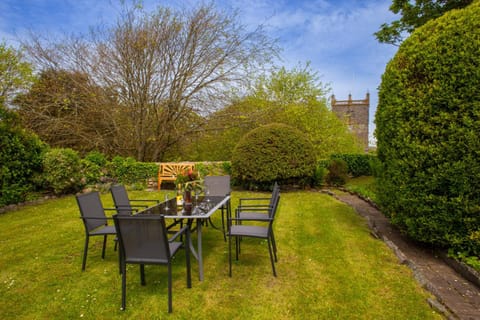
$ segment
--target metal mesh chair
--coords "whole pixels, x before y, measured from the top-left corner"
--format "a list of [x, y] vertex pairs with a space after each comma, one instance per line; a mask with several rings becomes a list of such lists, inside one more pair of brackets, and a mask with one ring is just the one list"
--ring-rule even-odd
[[227, 233], [229, 241], [229, 275], [232, 276], [232, 256], [231, 252], [232, 246], [232, 237], [235, 237], [236, 260], [239, 260], [240, 246], [240, 240], [245, 237], [259, 238], [267, 240], [273, 275], [277, 276], [275, 268], [275, 263], [277, 260], [277, 251], [273, 233], [273, 224], [280, 199], [279, 192], [277, 196], [274, 197], [274, 201], [272, 209], [268, 210], [268, 214], [263, 214], [262, 221], [267, 223], [267, 226], [247, 224], [243, 223], [252, 219], [243, 219], [235, 217], [228, 217], [228, 231]]
[[[126, 280], [127, 264], [140, 264], [141, 285], [145, 285], [145, 278], [144, 265], [167, 265], [168, 269], [168, 312], [172, 312], [172, 259], [181, 247], [185, 248], [186, 256], [187, 280], [187, 287], [191, 289], [190, 253], [188, 244], [190, 236], [187, 225], [184, 227], [168, 240], [167, 235], [167, 231], [163, 215], [156, 215], [140, 214], [132, 216], [117, 214], [113, 216], [118, 233], [120, 248], [120, 261], [122, 277], [122, 310], [126, 309]], [[185, 245], [180, 241], [175, 241], [177, 237], [184, 234], [186, 235]]]
[[[272, 215], [272, 211], [275, 210], [279, 200], [280, 194], [280, 188], [276, 181], [273, 187], [272, 193], [270, 198], [243, 198], [239, 199], [239, 204], [235, 212], [236, 222], [240, 225], [242, 221], [254, 221], [269, 222], [269, 220]], [[271, 238], [274, 252], [276, 255], [277, 249], [273, 229], [272, 230]]]
[[84, 224], [86, 236], [85, 241], [82, 265], [82, 271], [84, 271], [86, 266], [86, 262], [89, 243], [89, 238], [92, 236], [104, 236], [102, 252], [102, 260], [105, 256], [106, 242], [108, 235], [116, 235], [116, 230], [114, 226], [109, 226], [105, 212], [101, 202], [100, 197], [98, 192], [92, 192], [90, 193], [82, 194], [75, 196], [80, 210], [82, 220]]
[[147, 208], [149, 205], [141, 204], [135, 205], [131, 202], [150, 202], [159, 203], [159, 200], [133, 200], [129, 199], [126, 189], [123, 185], [113, 185], [110, 190], [114, 203], [116, 209], [119, 214], [131, 214], [139, 210], [139, 208]]
[[[206, 176], [204, 179], [205, 192], [206, 196], [225, 196], [231, 194], [230, 177], [228, 174], [227, 176]], [[222, 226], [222, 230], [224, 237], [225, 242], [226, 240], [225, 212], [226, 210], [225, 206], [221, 207]]]

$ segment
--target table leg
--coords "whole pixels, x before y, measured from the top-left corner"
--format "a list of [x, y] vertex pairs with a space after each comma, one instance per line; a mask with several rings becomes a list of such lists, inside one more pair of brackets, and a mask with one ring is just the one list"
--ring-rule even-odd
[[203, 261], [202, 244], [202, 223], [201, 219], [196, 219], [197, 221], [197, 253], [198, 257], [197, 257], [199, 268], [199, 281], [203, 281], [204, 279]]

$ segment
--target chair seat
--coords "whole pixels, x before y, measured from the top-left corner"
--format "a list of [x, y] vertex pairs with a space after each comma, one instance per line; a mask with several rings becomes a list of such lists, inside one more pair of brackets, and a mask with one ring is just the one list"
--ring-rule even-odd
[[91, 232], [88, 234], [92, 236], [95, 235], [112, 235], [116, 234], [116, 231], [115, 226], [104, 226], [91, 231]]
[[249, 212], [239, 212], [238, 215], [238, 219], [242, 220], [252, 220], [263, 221], [267, 221], [270, 219], [268, 214], [267, 213]]
[[261, 238], [268, 238], [269, 227], [246, 225], [231, 225], [229, 234], [232, 236], [245, 236]]

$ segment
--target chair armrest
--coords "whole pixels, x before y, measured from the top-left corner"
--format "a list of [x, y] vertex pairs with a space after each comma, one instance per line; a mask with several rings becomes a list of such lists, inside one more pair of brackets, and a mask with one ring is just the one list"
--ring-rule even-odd
[[[132, 205], [131, 203], [130, 207], [134, 208], [133, 207], [143, 208], [147, 208], [150, 206], [146, 205]], [[127, 206], [118, 206], [121, 207], [129, 207]]]
[[177, 237], [183, 234], [187, 230], [189, 226], [185, 226], [183, 227], [171, 237], [167, 240], [170, 242], [174, 241]]
[[150, 199], [139, 199], [137, 200], [128, 200], [131, 202], [154, 202], [158, 204], [159, 202], [160, 204], [160, 200]]
[[267, 201], [268, 201], [272, 198], [266, 197], [261, 197], [257, 198], [240, 198], [239, 200], [240, 204], [241, 202], [250, 201], [262, 201], [260, 200]]
[[266, 204], [264, 205], [246, 205], [238, 206], [237, 209], [240, 210], [244, 210], [242, 209], [249, 210], [256, 210], [254, 209], [263, 210], [268, 210], [272, 208], [272, 206]]
[[113, 217], [100, 217], [102, 218], [98, 217], [99, 218], [95, 217], [84, 217], [80, 216], [79, 218], [81, 219], [90, 220], [113, 220]]
[[261, 220], [251, 219], [244, 219], [236, 217], [228, 217], [227, 219], [231, 224], [231, 221], [235, 220], [236, 221], [258, 221], [267, 222], [272, 221], [274, 220], [270, 217], [266, 217], [266, 218]]

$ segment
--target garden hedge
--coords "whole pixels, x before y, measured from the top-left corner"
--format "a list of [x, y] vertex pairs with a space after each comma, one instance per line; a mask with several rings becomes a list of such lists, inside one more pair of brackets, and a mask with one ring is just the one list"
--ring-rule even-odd
[[391, 221], [417, 240], [450, 248], [456, 252], [465, 252], [478, 256], [480, 252], [480, 59], [480, 2], [477, 1], [464, 9], [451, 11], [417, 29], [400, 47], [396, 55], [387, 65], [379, 90], [379, 103], [376, 115], [376, 130], [378, 158], [381, 164], [381, 173], [378, 179], [379, 189], [379, 201], [385, 213], [391, 217]]
[[0, 203], [0, 207], [25, 201], [29, 193], [33, 191], [38, 187], [35, 178], [42, 170], [42, 161], [43, 155], [47, 147], [36, 135], [27, 131], [21, 127], [17, 115], [13, 112], [7, 109], [0, 100]]
[[315, 153], [312, 145], [301, 131], [285, 124], [273, 123], [256, 128], [245, 135], [236, 146], [233, 152], [231, 163], [232, 177], [236, 183], [248, 188], [257, 188], [265, 189], [272, 185], [275, 180], [279, 183], [298, 184], [302, 185], [310, 183], [316, 169], [316, 162]]

